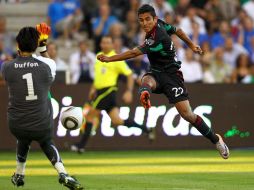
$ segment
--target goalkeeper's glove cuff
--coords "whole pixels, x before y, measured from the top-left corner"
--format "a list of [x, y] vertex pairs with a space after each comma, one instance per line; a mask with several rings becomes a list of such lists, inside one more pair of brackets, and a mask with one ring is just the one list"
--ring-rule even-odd
[[47, 47], [45, 46], [41, 46], [36, 49], [41, 53], [43, 53], [47, 51]]

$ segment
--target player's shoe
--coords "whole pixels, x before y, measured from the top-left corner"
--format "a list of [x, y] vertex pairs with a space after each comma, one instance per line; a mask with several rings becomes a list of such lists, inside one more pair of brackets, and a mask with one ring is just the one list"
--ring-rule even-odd
[[80, 148], [76, 145], [71, 145], [70, 150], [74, 152], [81, 153], [79, 154], [84, 153], [85, 149], [84, 148]]
[[12, 177], [11, 176], [11, 181], [14, 185], [15, 186], [19, 187], [20, 186], [24, 186], [24, 182], [25, 184], [24, 179], [24, 175], [16, 174], [14, 173]]
[[227, 146], [224, 142], [222, 138], [219, 134], [215, 134], [218, 136], [219, 140], [216, 144], [216, 147], [220, 154], [222, 158], [227, 159], [229, 158], [229, 150]]
[[143, 107], [147, 109], [151, 107], [150, 97], [150, 93], [149, 92], [145, 90], [146, 91], [142, 91], [140, 95], [140, 102]]
[[148, 132], [147, 136], [150, 141], [154, 141], [156, 139], [155, 128], [148, 128]]
[[60, 173], [59, 176], [59, 183], [67, 187], [71, 190], [82, 190], [84, 189], [80, 183], [73, 177], [68, 175], [69, 174]]

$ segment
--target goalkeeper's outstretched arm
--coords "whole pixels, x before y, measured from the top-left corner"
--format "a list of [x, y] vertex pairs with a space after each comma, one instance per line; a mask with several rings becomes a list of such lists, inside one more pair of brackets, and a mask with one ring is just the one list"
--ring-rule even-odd
[[47, 52], [47, 39], [48, 39], [51, 32], [51, 30], [50, 26], [49, 26], [45, 23], [41, 23], [37, 25], [36, 24], [36, 29], [40, 34], [39, 42], [37, 43], [39, 43], [39, 47], [36, 49], [40, 52], [41, 56], [48, 58], [50, 58]]

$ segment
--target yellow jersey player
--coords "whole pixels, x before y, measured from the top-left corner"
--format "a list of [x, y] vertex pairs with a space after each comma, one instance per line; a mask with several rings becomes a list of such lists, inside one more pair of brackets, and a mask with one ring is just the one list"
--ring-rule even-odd
[[[152, 129], [145, 128], [147, 126], [137, 124], [134, 120], [130, 119], [124, 120], [119, 117], [119, 108], [116, 103], [117, 81], [120, 74], [127, 76], [127, 85], [126, 90], [123, 95], [123, 101], [128, 104], [132, 102], [132, 94], [134, 83], [131, 70], [128, 66], [125, 61], [110, 62], [106, 63], [96, 60], [95, 67], [95, 74], [94, 81], [89, 93], [89, 100], [91, 103], [92, 108], [90, 110], [87, 114], [86, 119], [86, 126], [85, 131], [82, 136], [79, 142], [71, 146], [71, 151], [76, 151], [80, 153], [84, 151], [84, 148], [90, 136], [94, 118], [100, 116], [101, 110], [105, 110], [109, 115], [114, 126], [123, 125], [129, 127], [135, 127], [140, 128], [143, 132], [147, 133], [149, 138], [152, 140], [154, 136]], [[110, 56], [117, 55], [113, 49], [113, 39], [109, 36], [105, 36], [101, 38], [100, 46], [102, 51], [96, 55], [105, 55]]]

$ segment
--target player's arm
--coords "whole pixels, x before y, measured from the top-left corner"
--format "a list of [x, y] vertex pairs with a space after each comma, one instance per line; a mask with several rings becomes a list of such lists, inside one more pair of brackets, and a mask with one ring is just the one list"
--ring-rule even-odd
[[182, 29], [178, 28], [175, 33], [177, 36], [187, 44], [189, 48], [191, 48], [193, 52], [200, 54], [203, 54], [203, 52], [199, 45], [194, 44], [192, 41], [185, 33]]
[[143, 54], [143, 53], [140, 49], [136, 48], [129, 50], [123, 53], [115, 55], [109, 57], [102, 54], [98, 55], [97, 58], [99, 60], [102, 62], [109, 62], [120, 61], [130, 59], [138, 56]]
[[50, 58], [47, 52], [47, 41], [51, 32], [51, 30], [50, 26], [49, 26], [45, 23], [41, 23], [37, 25], [36, 24], [36, 29], [40, 34], [39, 43], [39, 47], [37, 49], [40, 53], [42, 57]]

